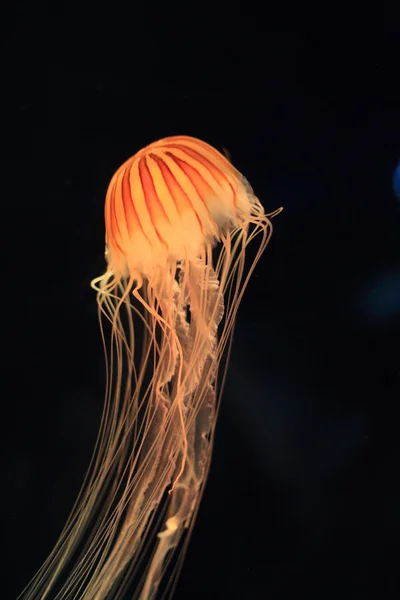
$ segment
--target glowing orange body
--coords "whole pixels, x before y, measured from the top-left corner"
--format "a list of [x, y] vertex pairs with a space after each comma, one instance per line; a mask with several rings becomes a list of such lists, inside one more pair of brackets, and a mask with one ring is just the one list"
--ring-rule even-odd
[[171, 259], [194, 258], [207, 240], [219, 239], [221, 227], [228, 223], [237, 224], [239, 217], [248, 217], [250, 212], [248, 184], [226, 158], [205, 142], [186, 136], [177, 136], [160, 140], [144, 148], [124, 163], [113, 176], [107, 193], [105, 206], [106, 240], [115, 268], [122, 271], [136, 269], [145, 273], [150, 266]]

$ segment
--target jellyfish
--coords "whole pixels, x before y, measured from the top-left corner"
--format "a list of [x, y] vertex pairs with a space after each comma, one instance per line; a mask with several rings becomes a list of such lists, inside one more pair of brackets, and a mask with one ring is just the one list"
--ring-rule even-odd
[[[96, 291], [100, 326], [106, 359], [106, 388], [104, 408], [95, 450], [83, 487], [62, 533], [50, 556], [21, 596], [24, 600], [81, 598], [85, 600], [123, 599], [130, 589], [135, 599], [148, 600], [155, 599], [162, 583], [164, 598], [173, 594], [197, 514], [209, 470], [218, 413], [236, 315], [247, 283], [272, 234], [271, 218], [282, 209], [267, 214], [247, 181], [220, 152], [201, 140], [186, 136], [172, 136], [150, 144], [125, 162], [112, 177], [105, 200], [106, 272], [91, 282]], [[248, 245], [258, 239], [251, 261], [245, 260]]]

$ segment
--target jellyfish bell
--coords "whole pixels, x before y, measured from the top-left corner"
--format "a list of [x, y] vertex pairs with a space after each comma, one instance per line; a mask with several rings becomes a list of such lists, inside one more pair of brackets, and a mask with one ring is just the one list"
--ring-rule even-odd
[[[135, 598], [146, 600], [155, 598], [165, 575], [164, 594], [172, 595], [182, 563], [205, 485], [210, 462], [219, 405], [225, 373], [219, 374], [221, 359], [230, 342], [237, 310], [249, 277], [273, 233], [270, 218], [280, 211], [267, 215], [245, 179], [222, 154], [204, 142], [188, 136], [176, 136], [160, 140], [144, 148], [123, 164], [112, 178], [106, 196], [105, 209], [107, 270], [91, 284], [97, 292], [100, 322], [106, 357], [106, 397], [99, 435], [89, 472], [70, 517], [51, 555], [24, 593], [25, 600], [52, 598], [82, 598], [86, 600], [121, 599], [131, 584]], [[246, 260], [246, 248], [257, 236], [259, 241], [257, 251], [250, 265]], [[143, 333], [140, 353], [138, 347], [137, 331], [140, 326]]]
[[250, 219], [252, 209], [257, 201], [248, 183], [223, 155], [207, 144], [196, 139], [185, 136], [178, 136], [160, 140], [144, 148], [121, 166], [112, 179], [107, 193], [105, 209], [106, 236], [110, 265], [116, 275], [137, 272], [147, 274], [157, 265], [163, 266], [170, 260], [184, 259], [189, 260], [198, 256], [205, 244], [219, 241], [222, 230]]

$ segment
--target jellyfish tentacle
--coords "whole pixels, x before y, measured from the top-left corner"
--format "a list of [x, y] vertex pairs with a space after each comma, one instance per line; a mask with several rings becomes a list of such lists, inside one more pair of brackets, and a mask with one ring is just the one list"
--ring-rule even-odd
[[[180, 442], [177, 464], [177, 474], [172, 477], [174, 481], [168, 500], [168, 508], [163, 529], [158, 534], [157, 546], [148, 569], [146, 578], [140, 598], [144, 600], [153, 598], [167, 566], [167, 554], [178, 545], [181, 538], [190, 525], [199, 500], [207, 465], [210, 459], [212, 447], [209, 437], [215, 422], [215, 382], [217, 371], [215, 358], [217, 343], [217, 330], [224, 311], [223, 298], [217, 276], [211, 265], [206, 265], [204, 256], [203, 260], [193, 261], [189, 264], [180, 263], [179, 284], [181, 291], [181, 303], [177, 312], [177, 320], [179, 324], [176, 329], [182, 349], [181, 357], [182, 377], [173, 381], [172, 402], [178, 401], [180, 407], [183, 403], [184, 410], [180, 414], [184, 416], [185, 422], [184, 438]], [[190, 323], [185, 316], [190, 310]]]

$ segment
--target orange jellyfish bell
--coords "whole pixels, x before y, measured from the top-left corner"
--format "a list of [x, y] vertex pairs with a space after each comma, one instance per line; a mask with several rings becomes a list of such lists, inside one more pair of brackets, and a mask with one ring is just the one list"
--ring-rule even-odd
[[189, 136], [175, 136], [162, 139], [147, 146], [124, 163], [113, 176], [107, 192], [105, 208], [106, 238], [109, 255], [108, 259], [116, 276], [137, 271], [143, 274], [153, 270], [155, 265], [163, 266], [170, 260], [190, 260], [198, 255], [206, 242], [216, 243], [220, 238], [221, 230], [226, 227], [232, 228], [242, 222], [250, 219], [255, 199], [248, 183], [224, 156], [207, 143]]
[[[207, 479], [225, 371], [219, 376], [220, 362], [231, 337], [240, 302], [253, 270], [271, 236], [272, 226], [268, 215], [245, 179], [223, 155], [203, 141], [186, 136], [164, 138], [146, 147], [124, 163], [113, 176], [106, 195], [105, 212], [107, 270], [91, 284], [97, 292], [98, 311], [106, 359], [106, 387], [104, 411], [94, 455], [84, 484], [66, 525], [52, 553], [24, 592], [23, 600], [67, 600], [71, 598], [86, 600], [120, 600], [127, 597], [143, 600], [154, 600], [161, 590], [164, 598], [172, 597]], [[251, 262], [246, 259], [247, 246], [257, 238], [258, 246]]]

